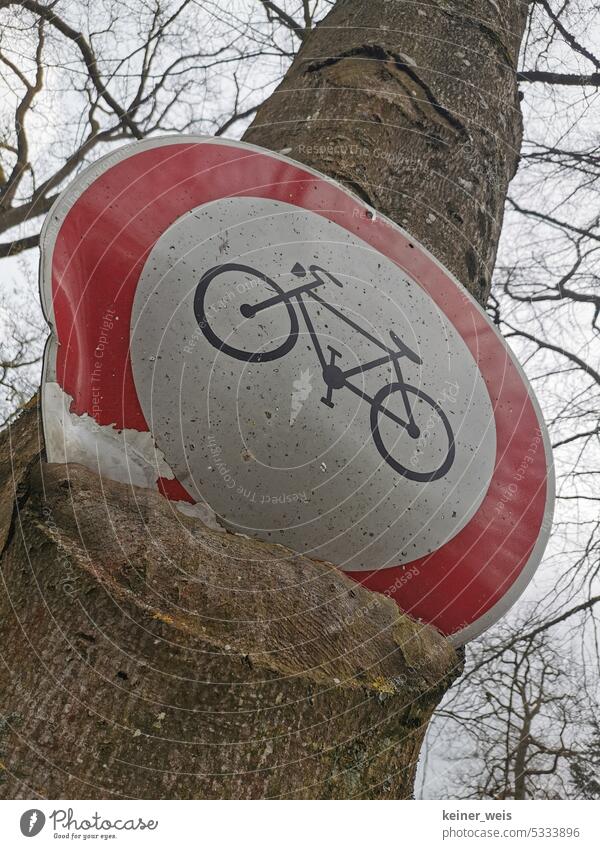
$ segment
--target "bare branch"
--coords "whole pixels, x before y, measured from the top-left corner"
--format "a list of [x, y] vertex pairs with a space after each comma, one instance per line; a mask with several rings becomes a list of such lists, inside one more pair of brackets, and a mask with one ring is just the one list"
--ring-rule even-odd
[[600, 241], [600, 235], [591, 232], [598, 227], [600, 223], [600, 219], [598, 216], [587, 228], [582, 228], [558, 219], [551, 215], [534, 210], [523, 208], [515, 201], [510, 197], [506, 200], [512, 208], [524, 215], [536, 218], [562, 230], [572, 232], [587, 237], [596, 241]]
[[528, 340], [535, 343], [540, 348], [552, 351], [561, 355], [575, 363], [580, 369], [593, 378], [594, 381], [600, 385], [600, 373], [582, 359], [577, 355], [561, 346], [542, 340], [523, 330], [516, 328], [505, 322], [506, 326], [509, 327], [511, 332], [505, 334], [506, 338], [517, 336]]
[[600, 73], [582, 74], [562, 73], [537, 70], [530, 70], [528, 71], [521, 71], [517, 73], [518, 81], [532, 83], [544, 83], [550, 85], [585, 87], [600, 87]]
[[39, 242], [39, 233], [36, 233], [29, 236], [17, 239], [8, 243], [0, 243], [0, 258], [3, 258], [16, 255], [24, 251], [38, 246]]
[[548, 16], [552, 21], [557, 29], [563, 37], [565, 41], [573, 50], [581, 55], [593, 64], [596, 69], [600, 71], [600, 60], [580, 43], [567, 29], [563, 24], [559, 17], [552, 9], [548, 0], [536, 0], [537, 4], [543, 8]]
[[98, 67], [97, 58], [91, 46], [82, 33], [75, 30], [53, 11], [53, 6], [46, 6], [34, 0], [5, 0], [3, 6], [20, 5], [37, 15], [62, 34], [76, 44], [82, 56], [91, 80], [99, 95], [106, 103], [119, 119], [121, 123], [127, 127], [135, 138], [143, 138], [143, 134], [127, 112], [109, 92], [101, 77]]
[[0, 60], [14, 72], [25, 87], [25, 92], [15, 112], [15, 129], [17, 140], [17, 150], [16, 161], [7, 182], [0, 188], [0, 208], [6, 208], [11, 202], [14, 197], [23, 174], [29, 166], [29, 144], [25, 126], [26, 118], [36, 96], [42, 89], [44, 75], [42, 61], [42, 56], [44, 40], [43, 22], [40, 18], [38, 25], [38, 40], [35, 57], [36, 65], [36, 74], [34, 83], [30, 83], [25, 76], [6, 56], [0, 53]]
[[307, 33], [306, 28], [302, 26], [292, 17], [286, 12], [270, 0], [259, 0], [267, 11], [267, 15], [271, 18], [271, 14], [296, 35], [300, 40], [304, 39]]

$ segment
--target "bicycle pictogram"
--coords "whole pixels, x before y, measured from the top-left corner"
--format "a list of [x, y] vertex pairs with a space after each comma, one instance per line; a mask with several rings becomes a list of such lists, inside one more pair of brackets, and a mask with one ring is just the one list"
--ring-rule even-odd
[[[210, 344], [228, 356], [244, 362], [263, 363], [275, 361], [284, 357], [292, 351], [300, 335], [300, 315], [306, 327], [319, 362], [325, 389], [321, 402], [332, 410], [335, 406], [334, 394], [346, 389], [370, 406], [370, 433], [377, 450], [386, 463], [399, 474], [410, 480], [424, 482], [438, 480], [448, 473], [455, 460], [455, 439], [449, 420], [439, 403], [418, 387], [404, 380], [400, 362], [404, 359], [416, 365], [422, 365], [423, 361], [392, 329], [388, 331], [392, 346], [386, 344], [323, 298], [316, 290], [329, 283], [343, 289], [343, 284], [330, 272], [316, 264], [307, 268], [297, 262], [290, 271], [302, 283], [287, 291], [262, 272], [247, 265], [229, 262], [213, 267], [203, 275], [196, 289], [194, 300], [194, 313], [200, 329]], [[238, 306], [230, 299], [224, 303], [226, 309], [237, 310], [232, 332], [223, 340], [211, 324], [210, 310], [207, 306], [207, 292], [219, 277], [230, 273], [247, 275], [265, 285], [273, 294], [256, 304], [244, 303]], [[364, 363], [345, 369], [340, 365], [343, 355], [330, 344], [325, 345], [326, 354], [307, 307], [308, 296], [382, 351], [381, 355]], [[429, 407], [427, 432], [433, 431], [443, 446], [441, 462], [434, 459], [435, 469], [423, 470], [416, 458], [419, 451], [412, 452], [413, 466], [398, 458], [399, 437], [391, 439], [388, 431], [381, 430], [385, 420], [395, 424], [417, 445], [422, 438], [423, 428], [419, 426], [415, 414], [416, 404]], [[237, 347], [235, 337], [246, 322], [260, 321], [261, 314], [275, 309], [286, 310], [290, 333], [273, 347], [250, 350], [240, 342]], [[371, 396], [352, 379], [387, 364], [392, 365], [394, 377]], [[400, 415], [390, 408], [400, 402]]]

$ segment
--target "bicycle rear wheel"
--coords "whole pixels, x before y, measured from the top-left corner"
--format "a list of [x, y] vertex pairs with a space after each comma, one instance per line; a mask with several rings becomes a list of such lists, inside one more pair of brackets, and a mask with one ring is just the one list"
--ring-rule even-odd
[[[268, 315], [274, 310], [286, 311], [289, 319], [289, 331], [282, 322], [282, 326], [286, 330], [276, 338], [283, 337], [284, 341], [272, 348], [267, 347], [270, 341], [266, 338], [259, 349], [250, 346], [244, 338], [244, 323], [250, 321], [255, 322], [255, 327], [263, 327], [260, 314], [250, 319], [244, 318], [236, 301], [241, 299], [234, 285], [226, 288], [219, 299], [215, 300], [218, 308], [208, 302], [209, 287], [214, 286], [219, 282], [219, 277], [233, 272], [257, 280], [278, 295], [284, 296], [284, 290], [270, 278], [261, 272], [249, 266], [238, 263], [226, 263], [210, 269], [203, 275], [197, 287], [194, 298], [194, 313], [200, 330], [213, 347], [235, 359], [248, 362], [266, 362], [278, 359], [286, 355], [293, 347], [298, 337], [299, 327], [296, 312], [289, 301], [284, 300], [264, 311], [263, 315]], [[223, 332], [215, 328], [217, 318], [222, 316], [227, 309], [229, 333], [223, 338]], [[247, 294], [246, 290], [242, 288], [242, 293]]]

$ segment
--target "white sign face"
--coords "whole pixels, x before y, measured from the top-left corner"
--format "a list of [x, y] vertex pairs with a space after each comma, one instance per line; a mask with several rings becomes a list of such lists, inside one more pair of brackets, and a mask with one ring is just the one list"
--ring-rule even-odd
[[221, 199], [187, 212], [160, 236], [149, 255], [136, 288], [131, 323], [131, 359], [138, 398], [156, 444], [191, 497], [208, 502], [230, 529], [279, 543], [350, 570], [369, 570], [410, 562], [438, 549], [467, 524], [482, 502], [493, 474], [496, 455], [496, 433], [490, 396], [472, 354], [450, 321], [423, 289], [393, 262], [346, 229], [305, 208], [269, 199], [238, 197]]

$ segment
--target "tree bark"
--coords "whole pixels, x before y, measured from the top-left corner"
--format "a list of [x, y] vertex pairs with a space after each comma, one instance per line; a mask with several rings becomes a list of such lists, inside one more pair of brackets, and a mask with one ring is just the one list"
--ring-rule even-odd
[[314, 563], [281, 547], [215, 531], [177, 512], [160, 494], [103, 480], [81, 466], [46, 465], [40, 458], [40, 431], [37, 406], [32, 405], [0, 441], [0, 543], [2, 547], [0, 738], [0, 795], [4, 798], [265, 798], [409, 797], [421, 740], [431, 713], [460, 666], [454, 649], [436, 630], [403, 617], [391, 600], [365, 590], [328, 564]]
[[[403, 798], [411, 795], [419, 748], [431, 713], [461, 666], [455, 650], [436, 631], [401, 614], [391, 601], [354, 584], [335, 568], [238, 535], [217, 533], [179, 514], [156, 493], [102, 480], [80, 467], [45, 465], [37, 407], [33, 404], [0, 439], [0, 547], [2, 551], [0, 703], [0, 797], [94, 798], [117, 797], [158, 798]], [[282, 151], [340, 180], [423, 242], [483, 303], [487, 297], [507, 186], [517, 164], [521, 132], [515, 64], [525, 24], [526, 5], [516, 0], [420, 3], [342, 0], [308, 38], [279, 89], [261, 108], [245, 138], [259, 145]]]

